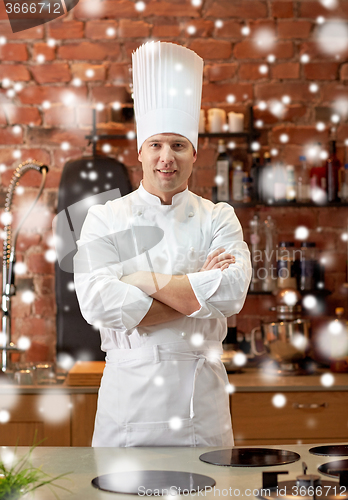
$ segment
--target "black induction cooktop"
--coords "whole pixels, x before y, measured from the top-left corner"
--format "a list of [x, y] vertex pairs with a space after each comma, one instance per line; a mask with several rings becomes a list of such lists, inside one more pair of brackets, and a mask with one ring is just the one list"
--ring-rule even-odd
[[143, 470], [139, 471], [128, 471], [108, 474], [97, 477], [92, 480], [92, 485], [96, 488], [102, 490], [116, 493], [133, 494], [141, 496], [150, 496], [173, 495], [182, 494], [186, 495], [191, 492], [201, 491], [216, 484], [215, 480], [211, 477], [195, 473], [175, 471]]
[[238, 448], [234, 448], [214, 451], [202, 454], [199, 458], [202, 461], [210, 464], [222, 466], [243, 467], [277, 466], [295, 462], [300, 459], [300, 455], [294, 452], [285, 450], [262, 448]]
[[334, 456], [348, 456], [348, 445], [326, 445], [322, 446], [319, 446], [308, 449], [310, 453], [315, 455]]
[[333, 477], [339, 477], [339, 471], [348, 471], [348, 459], [342, 459], [344, 460], [339, 460], [326, 463], [323, 464], [318, 467], [318, 471], [328, 476]]

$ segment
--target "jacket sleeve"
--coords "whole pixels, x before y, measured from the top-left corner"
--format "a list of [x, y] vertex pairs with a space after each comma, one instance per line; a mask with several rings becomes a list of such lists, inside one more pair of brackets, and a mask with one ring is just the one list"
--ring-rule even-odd
[[225, 203], [219, 203], [214, 206], [212, 217], [212, 227], [211, 244], [207, 255], [219, 248], [225, 248], [225, 251], [235, 256], [236, 262], [223, 271], [219, 269], [193, 273], [187, 275], [201, 308], [189, 316], [202, 319], [223, 318], [239, 313], [244, 304], [251, 278], [251, 264], [250, 253], [247, 245], [243, 240], [242, 228], [233, 208]]
[[82, 315], [88, 323], [100, 327], [111, 328], [125, 333], [130, 334], [147, 313], [152, 303], [153, 299], [138, 288], [120, 281], [123, 274], [122, 262], [120, 262], [116, 238], [107, 225], [107, 221], [112, 215], [108, 210], [108, 202], [105, 206], [97, 205], [89, 209], [88, 213], [82, 228], [80, 240], [77, 242], [78, 250], [74, 258], [74, 279], [76, 292]]

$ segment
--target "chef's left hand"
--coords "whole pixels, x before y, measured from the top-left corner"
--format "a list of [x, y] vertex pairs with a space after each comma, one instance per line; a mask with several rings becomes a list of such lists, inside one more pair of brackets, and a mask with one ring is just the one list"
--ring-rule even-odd
[[228, 268], [230, 264], [235, 264], [235, 257], [229, 253], [225, 253], [225, 248], [219, 248], [210, 254], [207, 258], [203, 266], [200, 270], [200, 272], [216, 269], [220, 269], [222, 271]]

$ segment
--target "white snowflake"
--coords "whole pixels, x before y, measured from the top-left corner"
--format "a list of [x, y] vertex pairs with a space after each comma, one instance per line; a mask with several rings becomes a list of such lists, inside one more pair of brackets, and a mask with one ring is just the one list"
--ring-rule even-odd
[[111, 27], [108, 27], [106, 30], [106, 35], [109, 37], [114, 37], [116, 35], [116, 31], [115, 28]]
[[82, 80], [79, 78], [75, 77], [72, 81], [72, 85], [73, 85], [77, 87], [78, 87], [82, 85]]
[[24, 275], [26, 273], [27, 269], [27, 267], [25, 263], [23, 262], [16, 262], [14, 268], [15, 274], [20, 275]]
[[259, 47], [263, 50], [268, 50], [272, 48], [276, 40], [274, 32], [272, 30], [265, 28], [263, 28], [258, 30], [255, 34], [254, 39], [258, 47]]
[[317, 298], [315, 296], [311, 295], [306, 295], [303, 299], [303, 301], [302, 301], [305, 308], [311, 310], [309, 309], [314, 309], [318, 304]]
[[22, 336], [18, 338], [17, 345], [19, 349], [24, 350], [24, 351], [29, 349], [31, 345], [31, 341], [29, 338], [25, 336]]
[[325, 373], [321, 375], [320, 380], [321, 384], [325, 387], [329, 387], [333, 385], [334, 383], [334, 376], [331, 374], [333, 373]]
[[135, 3], [135, 8], [138, 12], [142, 12], [146, 9], [146, 5], [145, 2], [141, 1], [139, 1]]
[[45, 252], [45, 260], [48, 262], [53, 263], [57, 260], [57, 256], [55, 251], [54, 249], [50, 249]]
[[2, 87], [4, 88], [8, 88], [10, 87], [12, 83], [10, 79], [8, 78], [3, 78], [2, 83]]
[[288, 134], [282, 133], [284, 134], [281, 134], [279, 138], [280, 142], [285, 143], [286, 143], [289, 141], [289, 137]]
[[301, 54], [300, 61], [301, 63], [305, 64], [309, 62], [310, 58], [308, 54], [303, 54], [302, 56]]
[[298, 226], [295, 231], [295, 239], [302, 240], [303, 240], [307, 239], [309, 235], [309, 231], [307, 227], [305, 226]]
[[178, 430], [181, 428], [183, 423], [181, 418], [179, 417], [172, 417], [169, 421], [169, 427], [173, 430]]
[[48, 109], [52, 106], [51, 105], [50, 101], [46, 100], [42, 102], [42, 108], [47, 110]]
[[282, 394], [275, 394], [272, 399], [272, 404], [277, 408], [281, 408], [285, 406], [286, 402], [286, 397]]
[[[10, 414], [8, 410], [3, 409], [1, 410], [0, 411], [0, 423], [4, 424], [8, 422], [9, 422], [10, 418]], [[1, 457], [3, 461], [3, 455], [2, 457]], [[3, 453], [1, 454], [2, 456], [3, 454]], [[12, 464], [12, 459], [11, 462]]]
[[30, 290], [25, 290], [27, 291], [22, 292], [21, 297], [22, 302], [27, 303], [25, 304], [30, 304], [30, 303], [34, 302], [35, 298], [35, 294]]

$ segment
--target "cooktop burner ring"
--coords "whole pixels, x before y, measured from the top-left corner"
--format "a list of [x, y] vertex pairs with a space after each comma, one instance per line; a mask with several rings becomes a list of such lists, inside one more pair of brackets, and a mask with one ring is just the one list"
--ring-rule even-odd
[[216, 482], [212, 477], [196, 473], [177, 471], [149, 470], [141, 470], [139, 471], [129, 471], [112, 473], [95, 477], [91, 482], [94, 487], [101, 490], [115, 493], [132, 494], [143, 496], [157, 496], [175, 494], [186, 494], [186, 491], [191, 492], [201, 491], [215, 486]]
[[276, 466], [292, 463], [297, 461], [301, 458], [299, 454], [291, 451], [285, 450], [266, 448], [243, 448], [235, 447], [230, 449], [218, 450], [201, 454], [199, 459], [204, 462], [214, 465], [236, 467], [253, 467]]
[[339, 478], [339, 473], [335, 471], [348, 470], [348, 459], [344, 459], [342, 460], [337, 460], [329, 462], [323, 464], [318, 467], [318, 471], [327, 476], [335, 478]]
[[315, 455], [328, 456], [348, 456], [348, 445], [322, 445], [324, 446], [319, 446], [308, 449], [310, 453]]

